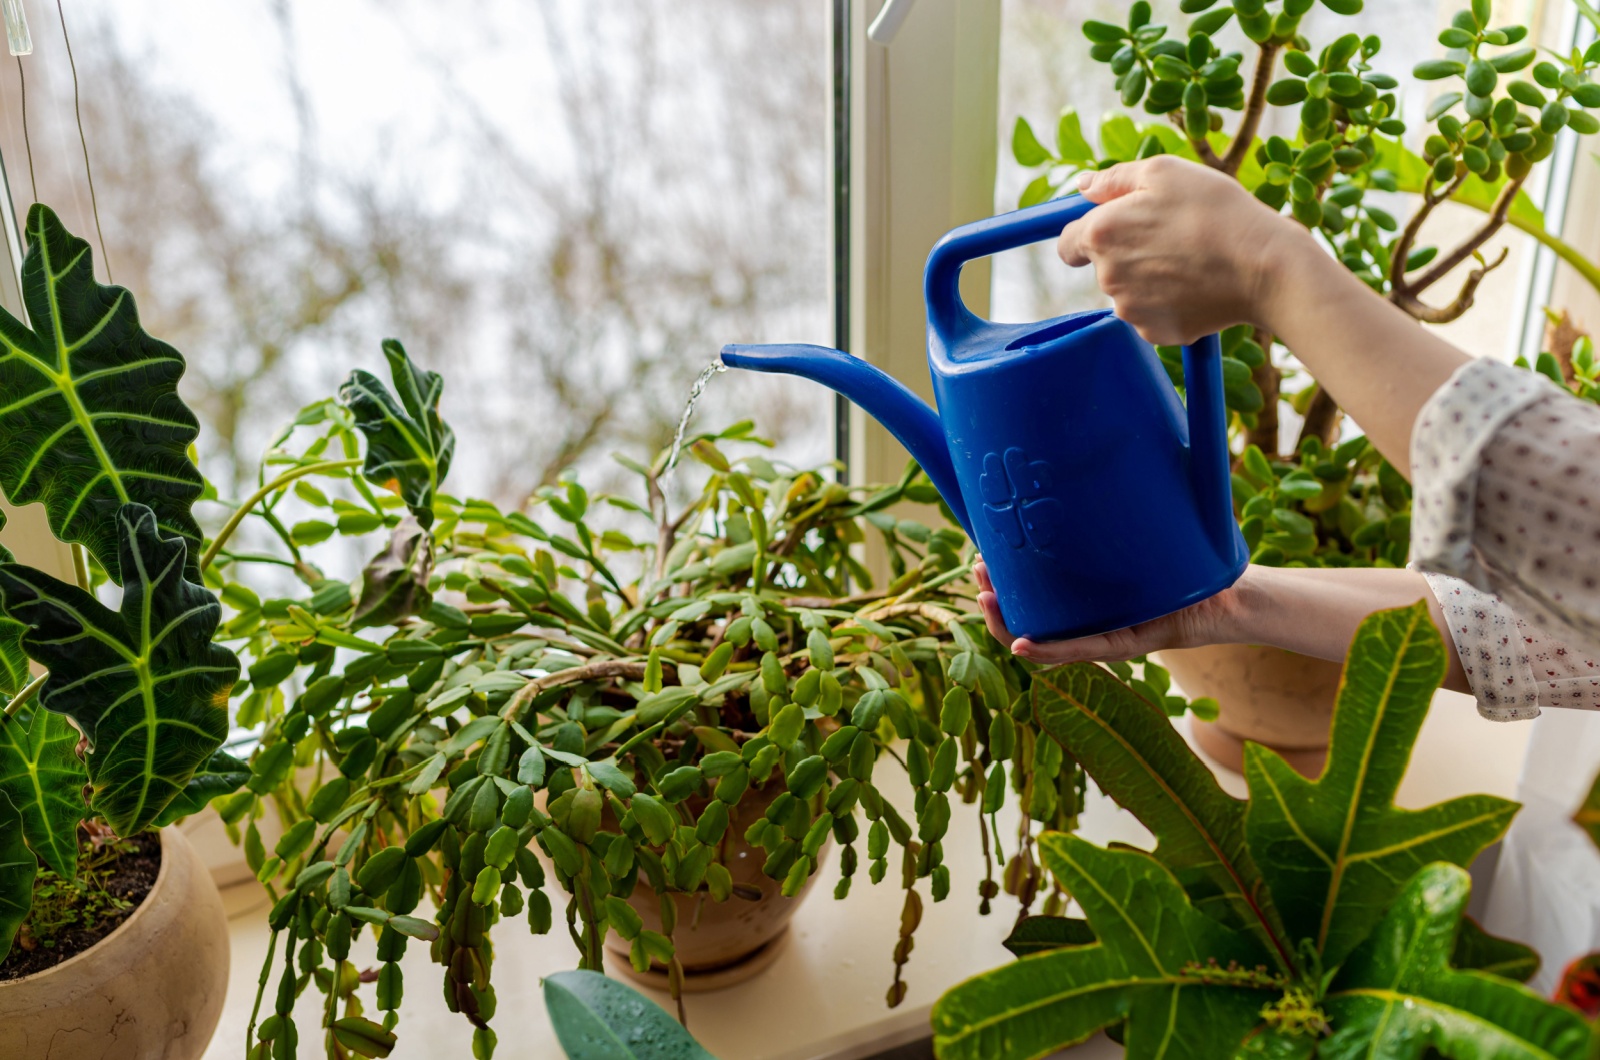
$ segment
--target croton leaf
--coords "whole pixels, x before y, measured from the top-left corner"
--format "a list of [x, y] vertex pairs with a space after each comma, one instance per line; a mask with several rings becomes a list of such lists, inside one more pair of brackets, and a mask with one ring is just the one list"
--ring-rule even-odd
[[130, 835], [153, 823], [167, 804], [185, 788], [195, 770], [217, 750], [227, 732], [227, 696], [238, 675], [239, 661], [229, 650], [211, 642], [220, 619], [221, 606], [207, 590], [185, 578], [186, 546], [182, 538], [162, 536], [151, 509], [132, 503], [119, 511], [116, 521], [120, 537], [119, 562], [127, 574], [120, 612], [113, 612], [83, 590], [18, 563], [0, 566], [0, 606], [28, 627], [23, 643], [30, 656], [50, 669], [39, 698], [44, 707], [70, 716], [91, 743], [88, 772], [94, 793], [92, 806], [119, 834]]
[[1489, 934], [1471, 917], [1462, 918], [1451, 960], [1452, 965], [1458, 969], [1480, 971], [1521, 982], [1528, 982], [1541, 968], [1541, 958], [1531, 947], [1519, 942]]
[[9, 953], [17, 932], [31, 909], [34, 882], [38, 867], [37, 859], [25, 842], [22, 819], [4, 793], [0, 793], [0, 961]]
[[187, 453], [198, 432], [198, 421], [178, 396], [177, 385], [186, 365], [177, 351], [142, 331], [130, 292], [95, 282], [89, 244], [69, 232], [49, 208], [35, 204], [26, 219], [29, 247], [22, 269], [22, 293], [33, 329], [0, 309], [0, 487], [15, 506], [43, 500], [51, 529], [59, 539], [85, 545], [115, 581], [121, 582], [116, 514], [127, 502], [140, 502], [153, 510], [162, 530], [187, 542], [194, 580], [202, 535], [190, 509], [203, 492], [203, 479]]
[[1357, 1057], [1423, 1058], [1431, 1047], [1446, 1056], [1503, 1060], [1581, 1060], [1589, 1055], [1590, 1027], [1578, 1014], [1551, 1003], [1519, 984], [1480, 972], [1451, 969], [1450, 958], [1470, 890], [1468, 872], [1452, 864], [1436, 863], [1423, 867], [1409, 882], [1366, 939], [1348, 957], [1330, 987], [1324, 1003], [1336, 1029], [1318, 1052], [1322, 1060], [1344, 1060]]
[[1600, 845], [1600, 774], [1597, 774], [1591, 789], [1574, 817], [1575, 822], [1586, 830], [1595, 844]]
[[1245, 803], [1228, 795], [1176, 731], [1165, 711], [1143, 699], [1101, 666], [1083, 662], [1037, 673], [1031, 688], [1037, 724], [1078, 760], [1100, 789], [1141, 821], [1158, 840], [1153, 855], [1176, 876], [1195, 905], [1229, 924], [1252, 933], [1273, 954], [1281, 972], [1293, 968], [1292, 950], [1245, 840]]
[[1039, 1057], [1084, 1040], [1100, 1029], [1125, 1021], [1124, 1038], [1129, 1057], [1231, 1057], [1231, 1048], [1219, 1053], [1217, 1042], [1237, 1044], [1260, 1022], [1260, 1009], [1282, 989], [1268, 967], [1271, 957], [1252, 935], [1229, 927], [1194, 907], [1174, 876], [1158, 860], [1138, 850], [1105, 850], [1067, 833], [1045, 833], [1038, 842], [1043, 863], [1080, 904], [1098, 942], [1037, 953], [956, 986], [937, 1002], [932, 1013], [936, 1053], [944, 1060], [1001, 1060]]
[[362, 584], [353, 619], [355, 628], [390, 625], [404, 617], [425, 611], [432, 600], [428, 585], [433, 559], [432, 537], [416, 517], [408, 513], [396, 526], [385, 549], [373, 558], [362, 571]]
[[77, 825], [89, 812], [83, 795], [88, 773], [76, 750], [81, 736], [65, 717], [30, 703], [10, 717], [0, 717], [0, 794], [6, 795], [20, 818], [27, 843], [40, 860], [62, 877], [74, 878], [77, 864]]
[[185, 786], [166, 806], [152, 824], [158, 829], [202, 810], [215, 798], [237, 792], [251, 777], [251, 765], [219, 749], [193, 775]]
[[551, 1023], [569, 1060], [716, 1060], [693, 1039], [684, 1028], [656, 1004], [620, 982], [596, 972], [581, 970], [561, 972], [545, 977], [541, 986]]
[[1245, 775], [1251, 797], [1245, 823], [1247, 840], [1293, 939], [1311, 939], [1327, 969], [1337, 966], [1371, 930], [1401, 886], [1426, 864], [1438, 861], [1464, 866], [1503, 833], [1518, 807], [1511, 801], [1485, 795], [1466, 796], [1414, 812], [1394, 807], [1393, 800], [1433, 694], [1446, 670], [1445, 648], [1423, 602], [1410, 607], [1380, 612], [1363, 621], [1352, 643], [1339, 690], [1326, 769], [1317, 781], [1306, 780], [1273, 752], [1252, 743], [1245, 748]]
[[448, 472], [455, 446], [454, 432], [442, 420], [437, 409], [444, 383], [438, 374], [416, 368], [398, 341], [388, 339], [382, 344], [399, 400], [373, 374], [356, 369], [340, 390], [340, 399], [354, 414], [357, 426], [367, 437], [367, 453], [362, 471], [367, 480], [398, 493], [424, 528], [432, 525], [434, 495]]
[[1057, 916], [1031, 915], [1018, 922], [1003, 944], [1008, 951], [1018, 957], [1068, 946], [1088, 945], [1096, 941], [1093, 931], [1085, 920]]

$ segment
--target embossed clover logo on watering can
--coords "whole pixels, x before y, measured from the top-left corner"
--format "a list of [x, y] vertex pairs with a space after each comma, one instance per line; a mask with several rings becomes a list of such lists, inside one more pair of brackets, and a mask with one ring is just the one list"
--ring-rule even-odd
[[1050, 464], [1042, 460], [1030, 461], [1023, 449], [1012, 447], [1002, 453], [992, 452], [985, 455], [980, 483], [985, 515], [990, 526], [1013, 550], [1029, 546], [1041, 551], [1048, 551], [1056, 540], [1059, 524], [1066, 518], [1065, 506], [1057, 499], [1048, 495], [1054, 478]]
[[957, 281], [968, 260], [1051, 238], [1093, 206], [1078, 195], [965, 225], [942, 238], [931, 251], [923, 280], [928, 316], [928, 357], [938, 412], [865, 360], [814, 345], [726, 346], [721, 361], [729, 367], [795, 374], [832, 387], [879, 420], [910, 452], [984, 555], [1007, 626], [1014, 634], [1040, 640], [1091, 635], [1142, 622], [1193, 604], [1233, 584], [1249, 560], [1233, 516], [1219, 343], [1213, 334], [1184, 349], [1186, 408], [1151, 346], [1108, 311], [1091, 311], [1023, 325], [982, 320], [962, 304]]

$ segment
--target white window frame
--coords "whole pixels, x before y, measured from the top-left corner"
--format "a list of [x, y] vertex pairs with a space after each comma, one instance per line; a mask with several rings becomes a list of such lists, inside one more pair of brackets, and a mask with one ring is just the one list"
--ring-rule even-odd
[[[889, 373], [932, 404], [931, 382], [926, 360], [926, 316], [922, 290], [923, 265], [935, 241], [950, 229], [993, 214], [997, 147], [1001, 0], [918, 0], [888, 47], [867, 40], [866, 31], [884, 0], [835, 0], [832, 7], [836, 31], [846, 19], [848, 121], [835, 112], [834, 129], [848, 135], [846, 157], [835, 162], [850, 175], [834, 199], [848, 212], [848, 226], [835, 224], [836, 343]], [[840, 452], [853, 482], [897, 481], [909, 456], [887, 431], [856, 407], [841, 402]], [[969, 308], [981, 315], [989, 311], [990, 267], [983, 259], [966, 267], [961, 292]]]

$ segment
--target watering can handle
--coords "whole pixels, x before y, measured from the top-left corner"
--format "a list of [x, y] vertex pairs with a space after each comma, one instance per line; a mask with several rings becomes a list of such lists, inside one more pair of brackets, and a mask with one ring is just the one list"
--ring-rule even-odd
[[[1049, 202], [980, 220], [953, 230], [941, 238], [930, 253], [925, 272], [925, 294], [930, 326], [951, 335], [971, 328], [978, 320], [960, 301], [959, 278], [962, 265], [974, 259], [1056, 238], [1065, 226], [1087, 214], [1096, 205], [1077, 193]], [[1197, 495], [1209, 505], [1204, 522], [1219, 550], [1229, 549], [1236, 532], [1231, 503], [1230, 458], [1227, 442], [1227, 413], [1223, 389], [1219, 337], [1213, 333], [1183, 348], [1184, 372], [1194, 485]]]

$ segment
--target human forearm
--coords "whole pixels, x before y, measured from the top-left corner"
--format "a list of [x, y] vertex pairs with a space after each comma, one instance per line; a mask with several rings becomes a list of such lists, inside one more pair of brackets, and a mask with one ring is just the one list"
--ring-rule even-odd
[[1468, 356], [1371, 291], [1304, 233], [1283, 239], [1266, 268], [1273, 278], [1262, 285], [1260, 322], [1288, 347], [1393, 465], [1410, 478], [1410, 438], [1419, 410], [1452, 373], [1468, 361]]
[[1359, 624], [1374, 611], [1409, 605], [1422, 598], [1428, 602], [1434, 623], [1446, 642], [1449, 665], [1444, 687], [1461, 692], [1471, 692], [1452, 642], [1442, 609], [1423, 576], [1410, 570], [1361, 568], [1309, 569], [1250, 567], [1237, 585], [1224, 615], [1219, 618], [1215, 642], [1266, 644], [1317, 658], [1342, 661]]

